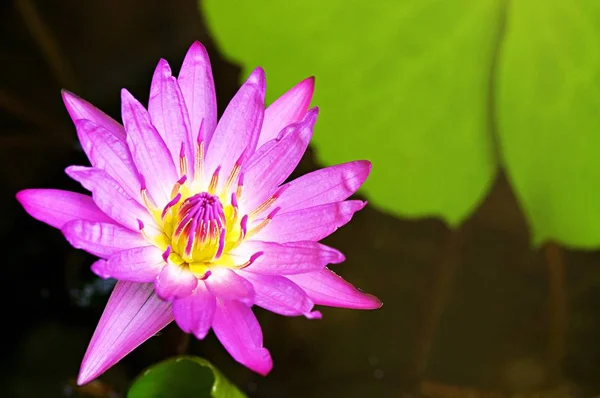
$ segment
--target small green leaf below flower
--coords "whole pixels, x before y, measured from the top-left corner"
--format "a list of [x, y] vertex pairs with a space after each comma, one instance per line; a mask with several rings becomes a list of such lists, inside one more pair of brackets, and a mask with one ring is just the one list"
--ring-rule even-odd
[[128, 393], [126, 398], [245, 398], [245, 395], [241, 392], [217, 369], [210, 362], [198, 357], [182, 356], [180, 357], [172, 358], [152, 366], [146, 370], [135, 380]]

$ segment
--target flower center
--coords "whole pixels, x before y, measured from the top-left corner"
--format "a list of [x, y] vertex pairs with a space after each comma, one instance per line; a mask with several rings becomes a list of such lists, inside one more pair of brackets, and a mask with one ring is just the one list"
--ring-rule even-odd
[[240, 173], [239, 159], [224, 186], [217, 190], [221, 166], [217, 167], [207, 185], [202, 183], [202, 171], [203, 145], [199, 142], [197, 160], [200, 177], [190, 182], [185, 174], [185, 168], [180, 169], [182, 176], [175, 184], [171, 193], [171, 200], [160, 210], [148, 197], [145, 186], [141, 189], [141, 195], [146, 207], [156, 222], [158, 229], [146, 228], [141, 220], [138, 220], [140, 231], [149, 242], [164, 251], [163, 256], [164, 260], [187, 268], [199, 278], [208, 278], [211, 267], [223, 267], [241, 269], [251, 264], [263, 252], [255, 253], [247, 259], [229, 253], [238, 246], [247, 238], [267, 225], [279, 208], [275, 209], [248, 231], [249, 218], [261, 213], [273, 203], [280, 190], [249, 214], [239, 214], [238, 201], [242, 194], [243, 177]]
[[140, 230], [152, 244], [164, 251], [163, 256], [164, 260], [186, 267], [200, 278], [208, 277], [213, 266], [237, 268], [247, 266], [246, 262], [239, 265], [237, 260], [228, 255], [229, 251], [241, 244], [246, 237], [248, 216], [240, 216], [235, 192], [231, 194], [230, 201], [224, 200], [228, 196], [215, 194], [214, 187], [209, 185], [208, 190], [197, 193], [190, 192], [192, 187], [187, 184], [186, 178], [182, 177], [174, 186], [171, 201], [166, 204], [162, 210], [158, 209], [148, 201], [144, 191], [142, 192], [146, 205], [156, 222], [160, 230], [154, 232], [145, 228], [144, 224], [140, 221]]
[[174, 218], [171, 245], [174, 251], [178, 253], [186, 263], [205, 262], [217, 259], [222, 255], [225, 244], [226, 232], [226, 219], [223, 207], [218, 197], [207, 192], [201, 192], [186, 199], [179, 207]]

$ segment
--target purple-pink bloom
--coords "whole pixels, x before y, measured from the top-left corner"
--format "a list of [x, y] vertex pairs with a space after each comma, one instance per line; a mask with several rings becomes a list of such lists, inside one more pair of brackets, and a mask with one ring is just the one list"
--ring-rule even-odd
[[270, 353], [264, 346], [261, 328], [251, 308], [255, 305], [285, 316], [322, 317], [313, 305], [375, 310], [382, 305], [376, 297], [361, 292], [326, 267], [344, 261], [342, 253], [318, 242], [352, 219], [352, 215], [367, 204], [359, 200], [347, 200], [367, 178], [371, 167], [369, 161], [355, 161], [319, 170], [284, 184], [307, 149], [319, 109], [308, 109], [315, 85], [312, 77], [299, 83], [264, 110], [265, 78], [262, 68], [256, 68], [238, 91], [217, 124], [215, 91], [209, 59], [205, 48], [197, 41], [189, 49], [178, 77], [173, 77], [168, 63], [161, 59], [152, 78], [148, 110], [126, 90], [121, 90], [123, 126], [75, 94], [63, 91], [63, 98], [91, 167], [69, 166], [65, 172], [91, 192], [92, 196], [54, 189], [29, 189], [17, 193], [17, 198], [30, 215], [60, 230], [72, 245], [100, 257], [91, 267], [98, 276], [118, 280], [85, 354], [78, 379], [79, 385], [91, 381], [174, 320], [182, 330], [203, 340], [211, 328], [234, 359], [263, 376], [273, 368]]

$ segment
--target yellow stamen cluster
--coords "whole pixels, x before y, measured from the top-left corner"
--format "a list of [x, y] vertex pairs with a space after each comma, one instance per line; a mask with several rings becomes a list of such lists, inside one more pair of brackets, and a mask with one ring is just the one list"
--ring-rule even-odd
[[[217, 192], [221, 167], [217, 167], [207, 185], [202, 184], [204, 169], [203, 159], [204, 155], [204, 143], [200, 142], [196, 147], [195, 176], [191, 182], [187, 177], [187, 162], [182, 148], [179, 164], [180, 180], [175, 183], [171, 193], [171, 199], [161, 211], [149, 199], [144, 188], [141, 193], [146, 206], [159, 227], [160, 232], [152, 236], [145, 235], [148, 240], [165, 252], [164, 259], [176, 264], [187, 267], [200, 278], [205, 277], [212, 266], [223, 266], [233, 268], [242, 268], [252, 263], [254, 256], [242, 264], [227, 253], [240, 245], [248, 236], [256, 233], [269, 223], [277, 209], [255, 225], [251, 231], [247, 230], [249, 216], [239, 214], [238, 201], [242, 194], [243, 176], [240, 175], [240, 162], [235, 164], [223, 187]], [[272, 205], [278, 194], [275, 194], [250, 214], [253, 219]], [[144, 234], [143, 225], [140, 223], [140, 228]], [[237, 181], [237, 188], [232, 188]]]

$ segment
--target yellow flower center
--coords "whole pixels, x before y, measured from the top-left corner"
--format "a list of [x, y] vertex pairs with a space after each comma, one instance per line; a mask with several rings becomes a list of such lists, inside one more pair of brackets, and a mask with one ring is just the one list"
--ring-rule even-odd
[[191, 193], [188, 186], [177, 183], [174, 189], [177, 193], [161, 212], [157, 211], [152, 212], [162, 233], [150, 238], [151, 242], [165, 252], [164, 258], [176, 264], [186, 266], [199, 277], [204, 277], [211, 266], [217, 264], [230, 267], [237, 266], [227, 253], [239, 245], [245, 237], [246, 231], [247, 215], [240, 219], [234, 193], [228, 202], [211, 192], [204, 191], [195, 194]]
[[168, 229], [167, 235], [171, 235], [171, 245], [184, 261], [189, 263], [209, 261], [222, 255], [226, 236], [226, 220], [223, 208], [219, 198], [206, 192], [202, 192], [188, 198], [180, 205], [172, 222], [165, 225]]
[[[184, 158], [180, 163], [181, 178], [174, 186], [171, 195], [171, 201], [161, 210], [154, 206], [143, 188], [141, 193], [146, 206], [160, 229], [149, 235], [140, 221], [140, 229], [148, 241], [164, 251], [163, 258], [167, 261], [186, 267], [201, 279], [208, 277], [210, 268], [216, 266], [241, 269], [249, 265], [262, 253], [258, 253], [247, 259], [235, 258], [228, 253], [237, 247], [249, 236], [257, 232], [268, 224], [278, 209], [272, 212], [249, 231], [247, 229], [249, 220], [268, 208], [274, 202], [276, 195], [272, 196], [249, 215], [239, 215], [237, 199], [241, 197], [243, 178], [239, 175], [240, 166], [238, 161], [218, 195], [215, 192], [218, 186], [220, 167], [214, 172], [207, 187], [201, 183], [203, 178], [198, 178], [191, 182], [187, 180]], [[203, 147], [200, 143], [196, 159], [200, 177], [202, 172], [201, 164]], [[237, 188], [229, 195], [237, 180]]]

